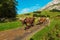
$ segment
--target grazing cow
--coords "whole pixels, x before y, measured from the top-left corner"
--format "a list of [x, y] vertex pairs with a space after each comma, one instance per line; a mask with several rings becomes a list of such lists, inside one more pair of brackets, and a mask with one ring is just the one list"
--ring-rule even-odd
[[45, 17], [41, 17], [38, 21], [39, 23], [36, 25], [43, 24], [46, 20], [46, 18]]
[[22, 19], [22, 23], [26, 25], [28, 27], [25, 27], [25, 30], [30, 28], [30, 27], [34, 25], [34, 21], [36, 19], [34, 17], [30, 18], [32, 17], [26, 17], [23, 21]]

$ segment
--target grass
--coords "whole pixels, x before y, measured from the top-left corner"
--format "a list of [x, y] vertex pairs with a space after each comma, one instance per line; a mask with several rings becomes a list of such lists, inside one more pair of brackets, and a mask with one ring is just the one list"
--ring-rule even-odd
[[[33, 36], [32, 37], [33, 40], [44, 40], [43, 36], [44, 38], [44, 35], [46, 40], [47, 40], [49, 38], [45, 35], [47, 34], [54, 29], [55, 25], [55, 24], [59, 24], [60, 26], [60, 19], [55, 17], [55, 16], [60, 15], [60, 13], [58, 12], [52, 12], [46, 11], [48, 12], [44, 11], [40, 14], [43, 15], [50, 15], [50, 19], [51, 21], [50, 25], [45, 27], [45, 28], [38, 32]], [[54, 36], [55, 32], [54, 34], [51, 35]], [[57, 39], [57, 37], [54, 38]], [[59, 28], [60, 28], [60, 27], [59, 26]], [[53, 40], [53, 39], [52, 38], [52, 40]], [[47, 39], [46, 39], [46, 38], [47, 38]]]
[[52, 21], [49, 27], [47, 26], [43, 29], [35, 34], [32, 38], [35, 40], [38, 40], [44, 36], [42, 35], [44, 35], [48, 32], [54, 27], [55, 23], [56, 22], [52, 20]]
[[1, 23], [0, 24], [0, 31], [11, 29], [15, 28], [22, 27], [22, 26], [21, 22], [17, 21], [13, 21], [13, 22]]
[[[56, 23], [59, 23], [60, 25], [59, 21], [60, 22], [60, 20], [58, 21], [55, 20], [55, 22], [53, 19], [50, 25], [51, 26], [46, 26], [44, 29], [36, 33], [32, 38], [35, 40], [42, 40], [43, 36], [45, 35], [52, 30], [54, 29], [52, 28], [54, 28]], [[53, 34], [52, 33], [52, 35], [53, 35]]]

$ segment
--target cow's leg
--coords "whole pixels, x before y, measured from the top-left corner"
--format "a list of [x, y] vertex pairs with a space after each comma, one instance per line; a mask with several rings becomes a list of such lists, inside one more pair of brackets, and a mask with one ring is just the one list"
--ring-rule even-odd
[[26, 23], [25, 26], [26, 24], [25, 30], [29, 29], [31, 26]]
[[28, 26], [26, 22], [25, 24], [26, 26], [24, 30], [27, 30], [27, 26]]

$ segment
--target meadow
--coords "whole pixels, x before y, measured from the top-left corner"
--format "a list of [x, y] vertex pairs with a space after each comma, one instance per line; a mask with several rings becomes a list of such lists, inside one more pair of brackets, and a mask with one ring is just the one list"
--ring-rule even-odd
[[[40, 14], [42, 15], [46, 15], [45, 16], [49, 15], [50, 17], [50, 21], [51, 21], [49, 26], [46, 26], [45, 28], [38, 32], [33, 36], [32, 37], [30, 40], [60, 40], [60, 17], [57, 17], [57, 15], [60, 15], [60, 12], [52, 12], [48, 11], [44, 11]], [[58, 34], [59, 37], [57, 37]], [[57, 25], [57, 26], [56, 27], [56, 25]], [[57, 28], [57, 29], [56, 30], [56, 28]]]
[[22, 27], [22, 23], [19, 21], [12, 21], [14, 22], [10, 22], [0, 23], [0, 31], [4, 31], [5, 30], [17, 28], [19, 27], [20, 29]]
[[[38, 13], [33, 13], [25, 14], [17, 15], [17, 18], [23, 18], [28, 17], [32, 17], [34, 14], [37, 15], [36, 18], [35, 23], [37, 23], [37, 21], [39, 18], [38, 14], [39, 15], [42, 16], [43, 15], [50, 18], [50, 25], [45, 27], [45, 28], [38, 32], [34, 35], [33, 34], [32, 38], [29, 39], [32, 40], [60, 40], [60, 36], [59, 38], [60, 32], [60, 12], [52, 12], [48, 10], [46, 10], [42, 11], [43, 12], [36, 14]], [[12, 22], [0, 23], [0, 31], [2, 31], [10, 29], [19, 28], [23, 27], [22, 23], [19, 21], [14, 21]], [[56, 27], [56, 25], [57, 25], [57, 26]]]

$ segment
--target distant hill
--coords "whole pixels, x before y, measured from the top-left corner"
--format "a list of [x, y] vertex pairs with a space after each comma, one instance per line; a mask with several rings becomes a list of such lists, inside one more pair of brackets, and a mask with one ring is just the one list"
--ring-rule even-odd
[[50, 2], [48, 4], [42, 8], [41, 9], [40, 11], [48, 9], [49, 10], [56, 9], [60, 10], [60, 0], [54, 0]]

